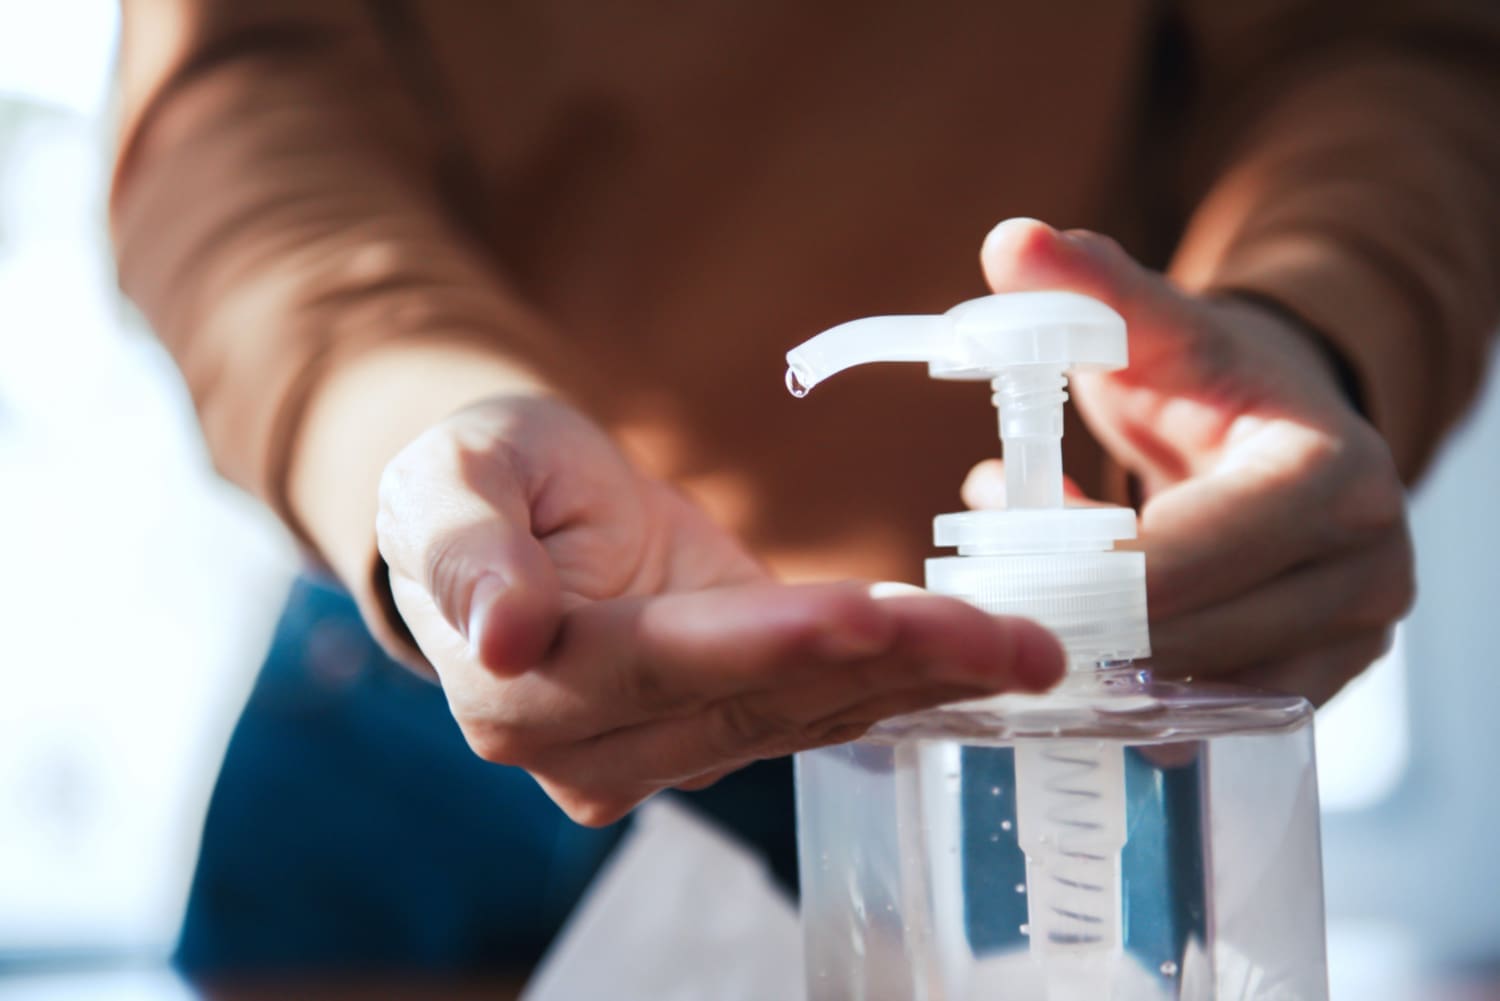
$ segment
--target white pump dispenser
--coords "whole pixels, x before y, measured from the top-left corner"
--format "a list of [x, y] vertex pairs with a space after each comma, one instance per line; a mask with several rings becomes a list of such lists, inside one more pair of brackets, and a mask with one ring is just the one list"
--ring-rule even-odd
[[991, 381], [1005, 458], [1007, 508], [937, 516], [934, 541], [959, 553], [926, 561], [927, 587], [997, 614], [1024, 615], [1052, 629], [1067, 650], [1070, 673], [1046, 695], [1003, 695], [886, 720], [858, 741], [797, 755], [798, 835], [809, 1001], [1327, 1001], [1311, 707], [1301, 698], [1157, 680], [1128, 662], [1149, 655], [1144, 553], [1113, 548], [1137, 533], [1134, 511], [1064, 504], [1061, 444], [1067, 372], [1122, 369], [1127, 363], [1125, 323], [1113, 309], [1082, 295], [1054, 291], [993, 295], [961, 304], [943, 315], [876, 317], [835, 326], [788, 353], [787, 387], [798, 397], [844, 368], [879, 361], [925, 362], [935, 378]]
[[991, 381], [1005, 460], [1006, 510], [965, 512], [939, 516], [935, 522], [935, 545], [957, 548], [960, 555], [927, 561], [928, 589], [965, 599], [991, 613], [1023, 615], [1047, 626], [1063, 641], [1074, 669], [1149, 656], [1143, 553], [1112, 550], [1114, 542], [1136, 537], [1135, 513], [1125, 508], [1065, 507], [1061, 447], [1067, 372], [1082, 370], [1117, 370], [1128, 362], [1125, 322], [1105, 304], [1073, 292], [1044, 291], [993, 295], [965, 302], [942, 315], [884, 316], [851, 321], [823, 332], [788, 353], [787, 387], [799, 397], [833, 374], [856, 365], [885, 361], [926, 362], [934, 378]]
[[[1114, 541], [1136, 537], [1135, 512], [1125, 508], [1065, 508], [1061, 454], [1066, 373], [1081, 369], [1114, 370], [1128, 364], [1124, 319], [1103, 303], [1075, 293], [1053, 291], [994, 295], [966, 302], [940, 316], [878, 317], [848, 322], [820, 334], [788, 353], [788, 389], [801, 396], [824, 379], [854, 365], [882, 361], [923, 361], [936, 378], [991, 380], [1005, 462], [1007, 509], [941, 515], [935, 521], [935, 544], [956, 547], [960, 555], [927, 560], [927, 586], [932, 591], [961, 598], [993, 614], [1020, 615], [1039, 621], [1061, 638], [1074, 672], [1150, 655], [1143, 553], [1112, 550]], [[1120, 852], [1125, 842], [1125, 780], [1121, 748], [1061, 739], [1018, 745], [1015, 760], [1018, 836], [1027, 856], [1030, 949], [1056, 999], [1107, 997], [1111, 964], [1122, 948]]]

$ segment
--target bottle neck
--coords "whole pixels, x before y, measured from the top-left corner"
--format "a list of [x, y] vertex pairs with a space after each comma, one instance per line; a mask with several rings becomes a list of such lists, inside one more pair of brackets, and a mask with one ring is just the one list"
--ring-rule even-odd
[[1064, 430], [1063, 411], [1068, 395], [1066, 391], [1067, 379], [1061, 366], [1037, 365], [1020, 365], [1000, 373], [992, 380], [993, 402], [998, 412], [1000, 436], [1003, 444], [1005, 486], [1008, 509], [1061, 509], [1064, 505], [1062, 451], [1061, 446]]
[[1094, 675], [1099, 666], [1150, 657], [1144, 554], [1133, 550], [1076, 551], [939, 557], [926, 561], [927, 589], [964, 600], [990, 614], [1024, 617], [1045, 626], [1060, 640], [1069, 656], [1070, 674]]
[[1058, 686], [1059, 690], [1107, 690], [1113, 693], [1128, 693], [1147, 685], [1152, 681], [1152, 673], [1149, 664], [1128, 660], [1090, 661], [1070, 658], [1068, 671]]

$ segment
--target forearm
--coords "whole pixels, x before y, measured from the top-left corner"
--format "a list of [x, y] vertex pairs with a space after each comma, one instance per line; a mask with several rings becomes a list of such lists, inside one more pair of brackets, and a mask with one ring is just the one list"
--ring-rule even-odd
[[[266, 502], [352, 590], [382, 639], [400, 638], [382, 589], [375, 587], [374, 491], [384, 461], [428, 424], [482, 395], [539, 389], [558, 341], [453, 222], [437, 181], [436, 155], [420, 109], [402, 87], [357, 3], [243, 5], [222, 0], [128, 8], [122, 64], [123, 122], [111, 211], [123, 288], [140, 307], [183, 371], [218, 469]], [[171, 31], [138, 18], [176, 12]]]
[[1394, 4], [1385, 22], [1351, 23], [1343, 35], [1295, 56], [1266, 54], [1263, 73], [1244, 73], [1237, 87], [1219, 93], [1195, 154], [1210, 173], [1173, 266], [1173, 277], [1195, 291], [1242, 292], [1275, 304], [1326, 340], [1347, 361], [1366, 411], [1388, 441], [1408, 482], [1417, 477], [1478, 386], [1494, 325], [1500, 318], [1500, 201], [1488, 179], [1500, 171], [1500, 137], [1492, 125], [1500, 116], [1500, 29], [1491, 15], [1403, 12]]

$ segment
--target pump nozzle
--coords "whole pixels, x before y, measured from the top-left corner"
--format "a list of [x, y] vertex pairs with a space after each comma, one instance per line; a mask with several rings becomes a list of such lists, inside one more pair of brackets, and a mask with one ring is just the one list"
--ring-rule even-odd
[[[935, 378], [991, 381], [1005, 460], [1007, 509], [939, 516], [936, 524], [937, 544], [959, 546], [961, 557], [929, 561], [929, 587], [971, 599], [991, 611], [1028, 615], [1053, 629], [1064, 641], [1076, 666], [1091, 666], [1099, 661], [1147, 654], [1143, 563], [1139, 554], [1109, 552], [1115, 541], [1136, 536], [1133, 512], [1067, 509], [1064, 502], [1061, 443], [1067, 372], [1123, 369], [1128, 360], [1125, 320], [1111, 308], [1087, 296], [1059, 290], [992, 295], [964, 302], [939, 315], [882, 316], [846, 322], [815, 336], [788, 353], [787, 387], [799, 397], [839, 371], [873, 362], [925, 362]], [[969, 557], [1006, 557], [1005, 568]]]
[[992, 380], [1005, 454], [1008, 505], [1013, 508], [1063, 507], [1063, 480], [1060, 446], [1066, 372], [1083, 369], [1113, 370], [1128, 364], [1124, 320], [1105, 304], [1075, 293], [1049, 291], [993, 295], [965, 302], [940, 315], [884, 316], [851, 321], [829, 329], [788, 353], [787, 386], [799, 398], [830, 376], [856, 365], [886, 361], [926, 362], [933, 378]]
[[952, 349], [952, 326], [939, 314], [872, 317], [846, 322], [825, 331], [788, 353], [787, 385], [790, 392], [800, 398], [825, 379], [850, 367], [875, 362], [929, 362], [949, 356]]
[[1071, 292], [1044, 291], [998, 294], [967, 301], [942, 314], [884, 316], [853, 320], [827, 330], [787, 353], [788, 386], [794, 395], [804, 395], [820, 382], [848, 368], [872, 362], [926, 362], [935, 378], [990, 380], [1006, 369], [1034, 365], [1057, 366], [1064, 370], [1113, 370], [1127, 366], [1125, 323], [1116, 312], [1097, 300]]

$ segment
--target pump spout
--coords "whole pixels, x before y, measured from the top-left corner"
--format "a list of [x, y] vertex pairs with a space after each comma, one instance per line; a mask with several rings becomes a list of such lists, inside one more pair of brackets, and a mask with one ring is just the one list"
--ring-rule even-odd
[[962, 303], [942, 315], [881, 316], [847, 322], [823, 332], [788, 353], [787, 387], [798, 398], [827, 378], [849, 367], [872, 362], [925, 362], [934, 378], [987, 381], [1017, 367], [1050, 366], [1061, 372], [1084, 369], [1111, 370], [1122, 368], [1127, 364], [1125, 321], [1105, 304], [1072, 292], [1038, 291], [990, 295]]
[[788, 353], [787, 387], [792, 394], [800, 398], [829, 377], [851, 367], [874, 362], [943, 362], [953, 355], [953, 325], [943, 315], [897, 315], [865, 318], [844, 323], [822, 332]]

